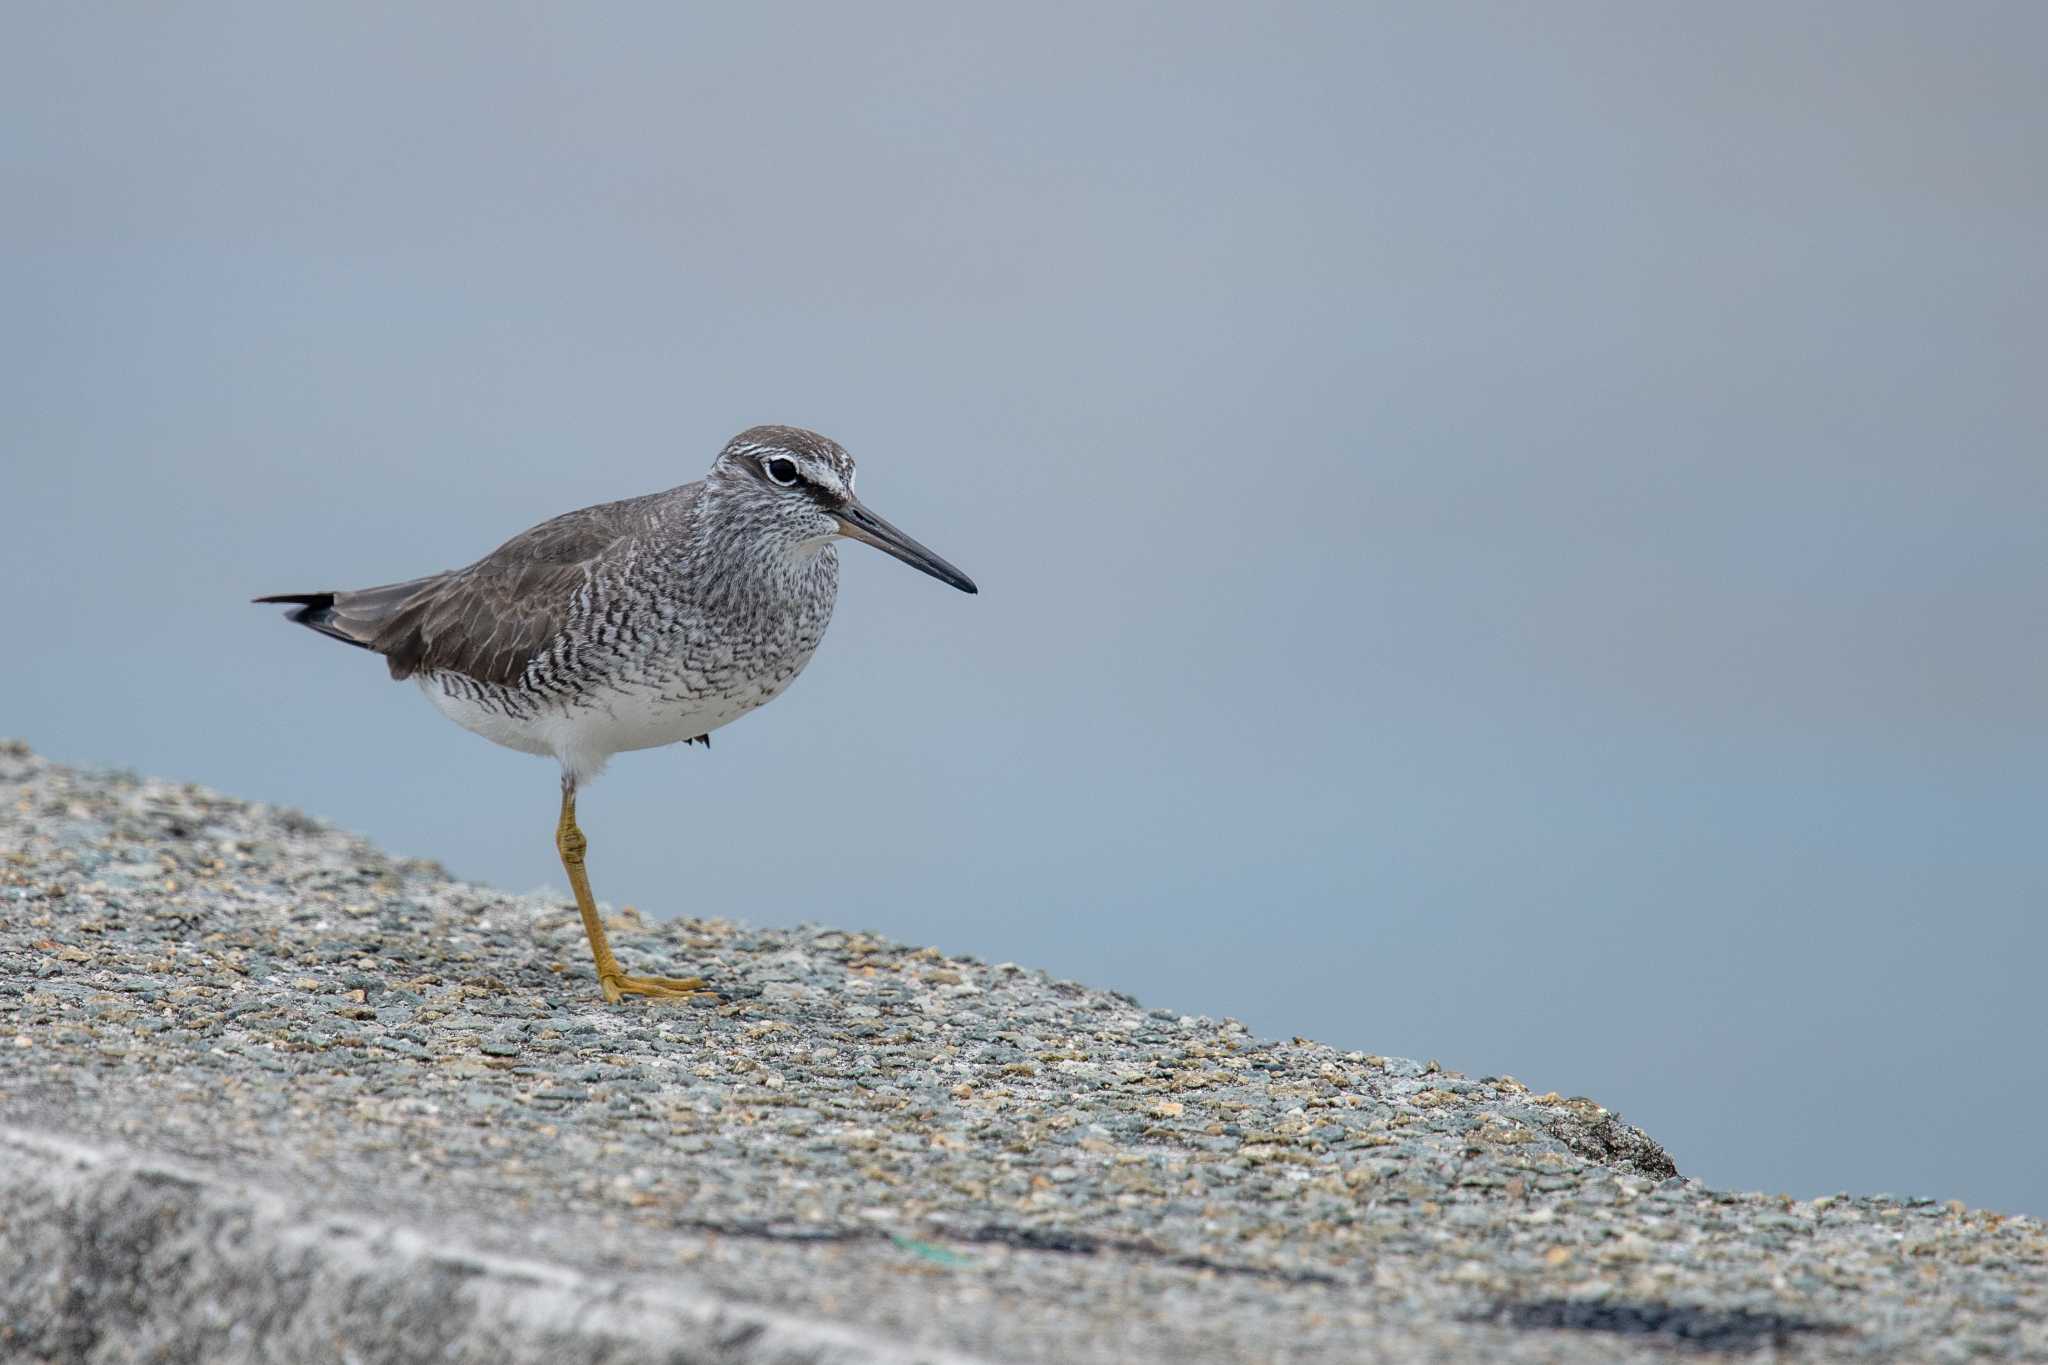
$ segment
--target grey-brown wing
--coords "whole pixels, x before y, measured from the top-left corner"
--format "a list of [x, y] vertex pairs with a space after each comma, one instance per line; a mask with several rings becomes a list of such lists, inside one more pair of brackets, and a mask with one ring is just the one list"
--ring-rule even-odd
[[[421, 671], [451, 671], [485, 682], [511, 686], [519, 682], [532, 660], [564, 633], [576, 595], [584, 589], [594, 564], [623, 539], [646, 526], [640, 498], [567, 513], [515, 537], [473, 565], [422, 582], [377, 623], [365, 644], [386, 656], [392, 676], [401, 680]], [[351, 606], [346, 595], [337, 598], [336, 607], [345, 614]]]

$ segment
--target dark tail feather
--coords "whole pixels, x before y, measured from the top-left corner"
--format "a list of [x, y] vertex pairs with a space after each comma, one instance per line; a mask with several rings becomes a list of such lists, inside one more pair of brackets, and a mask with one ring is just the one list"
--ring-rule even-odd
[[273, 595], [254, 598], [254, 603], [295, 605], [298, 609], [287, 614], [287, 619], [345, 643], [366, 649], [371, 648], [368, 642], [350, 635], [335, 623], [335, 592]]
[[334, 639], [380, 653], [378, 638], [381, 630], [414, 595], [443, 576], [436, 576], [361, 590], [272, 595], [252, 599], [257, 603], [290, 605], [298, 609], [288, 612], [287, 619]]

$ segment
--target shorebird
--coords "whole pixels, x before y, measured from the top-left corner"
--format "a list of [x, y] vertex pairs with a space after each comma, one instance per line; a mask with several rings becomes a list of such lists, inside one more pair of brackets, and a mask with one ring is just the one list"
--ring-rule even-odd
[[871, 545], [966, 593], [978, 591], [968, 576], [864, 506], [854, 493], [855, 461], [838, 443], [805, 429], [770, 425], [744, 430], [724, 447], [705, 478], [667, 491], [567, 512], [518, 535], [468, 567], [372, 588], [263, 596], [255, 602], [291, 604], [290, 621], [384, 656], [393, 679], [413, 681], [443, 714], [488, 740], [559, 762], [561, 800], [555, 843], [582, 918], [603, 996], [683, 998], [702, 990], [702, 979], [627, 975], [613, 956], [587, 880], [587, 840], [575, 820], [575, 796], [617, 752], [708, 740], [711, 732], [779, 695], [808, 663], [829, 622], [837, 594], [836, 541], [845, 537]]

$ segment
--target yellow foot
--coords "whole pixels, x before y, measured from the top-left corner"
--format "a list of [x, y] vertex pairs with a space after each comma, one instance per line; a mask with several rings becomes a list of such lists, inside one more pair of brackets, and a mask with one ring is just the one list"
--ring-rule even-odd
[[695, 996], [713, 994], [704, 990], [702, 978], [641, 977], [622, 974], [612, 974], [599, 977], [601, 989], [608, 1003], [618, 1004], [626, 994], [645, 996], [654, 999], [688, 999]]

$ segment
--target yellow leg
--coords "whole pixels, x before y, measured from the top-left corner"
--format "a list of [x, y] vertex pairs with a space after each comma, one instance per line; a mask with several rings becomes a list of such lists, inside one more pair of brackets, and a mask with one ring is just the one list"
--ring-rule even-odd
[[558, 851], [572, 887], [592, 952], [601, 989], [607, 1002], [617, 1004], [628, 993], [660, 999], [683, 999], [702, 992], [701, 978], [638, 977], [625, 974], [613, 956], [589, 886], [584, 864], [588, 842], [575, 821], [574, 788], [565, 781], [556, 839]]

